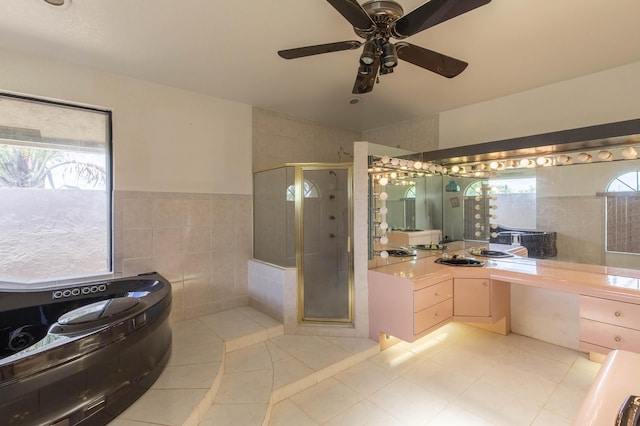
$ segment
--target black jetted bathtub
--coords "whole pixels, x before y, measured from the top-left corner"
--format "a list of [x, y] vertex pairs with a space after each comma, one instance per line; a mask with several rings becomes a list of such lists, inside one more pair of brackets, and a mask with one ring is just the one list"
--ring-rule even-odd
[[170, 356], [172, 335], [168, 320], [171, 307], [171, 284], [159, 274], [151, 273], [133, 277], [33, 290], [0, 289], [0, 426], [18, 425], [41, 426], [105, 425], [143, 394], [160, 375]]

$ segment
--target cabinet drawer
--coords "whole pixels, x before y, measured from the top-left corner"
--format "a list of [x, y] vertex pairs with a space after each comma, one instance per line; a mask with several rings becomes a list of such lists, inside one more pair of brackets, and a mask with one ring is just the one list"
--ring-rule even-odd
[[640, 328], [640, 305], [629, 303], [615, 301], [587, 296], [580, 296], [580, 317], [592, 320], [636, 329]]
[[417, 334], [435, 325], [452, 317], [453, 313], [453, 299], [449, 299], [414, 314], [414, 334]]
[[428, 287], [423, 288], [414, 292], [414, 312], [418, 312], [430, 306], [432, 306], [445, 300], [450, 299], [453, 295], [453, 280], [451, 279]]
[[581, 318], [580, 321], [580, 340], [589, 343], [612, 349], [621, 349], [640, 353], [640, 331], [632, 329]]

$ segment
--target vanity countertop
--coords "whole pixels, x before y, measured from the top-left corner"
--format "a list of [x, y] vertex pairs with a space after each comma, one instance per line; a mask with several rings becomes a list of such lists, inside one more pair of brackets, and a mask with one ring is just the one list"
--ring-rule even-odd
[[[377, 259], [378, 264], [370, 265], [370, 271], [411, 279], [426, 279], [433, 278], [434, 282], [448, 278], [486, 278], [570, 293], [612, 298], [633, 303], [640, 303], [640, 270], [582, 264], [543, 259], [536, 259], [517, 256], [506, 258], [481, 258], [486, 264], [482, 267], [459, 267], [442, 265], [433, 262], [444, 253], [440, 251], [423, 253], [418, 251], [417, 256], [405, 258]], [[457, 242], [447, 244], [448, 248], [447, 253], [471, 256], [468, 251], [472, 247], [477, 247], [478, 243]], [[502, 246], [491, 244], [489, 248], [493, 250], [504, 250], [512, 246]]]

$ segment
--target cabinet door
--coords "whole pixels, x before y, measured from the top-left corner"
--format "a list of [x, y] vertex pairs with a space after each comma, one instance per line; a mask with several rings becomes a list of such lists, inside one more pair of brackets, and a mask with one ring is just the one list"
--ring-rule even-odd
[[491, 312], [491, 284], [489, 279], [461, 278], [454, 279], [454, 316], [490, 317]]

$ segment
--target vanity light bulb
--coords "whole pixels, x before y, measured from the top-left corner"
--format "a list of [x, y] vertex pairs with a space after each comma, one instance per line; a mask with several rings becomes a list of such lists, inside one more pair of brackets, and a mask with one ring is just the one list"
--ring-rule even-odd
[[482, 218], [482, 215], [478, 213], [476, 214], [475, 215], [475, 219], [476, 219], [478, 220]]
[[498, 208], [498, 206], [496, 205], [490, 205], [490, 209], [494, 209], [494, 210]]
[[475, 236], [479, 237], [483, 234], [479, 231], [476, 231], [475, 234]]
[[613, 156], [611, 152], [603, 150], [598, 153], [598, 158], [603, 161], [607, 161], [612, 160]]
[[417, 161], [413, 164], [413, 168], [416, 169], [421, 169], [422, 167], [422, 162], [418, 161]]
[[520, 159], [519, 165], [522, 167], [527, 167], [529, 164], [529, 160], [527, 159], [522, 159], [521, 161]]
[[390, 163], [391, 161], [391, 165], [396, 166], [399, 164], [400, 160], [396, 158], [391, 158]]
[[538, 157], [536, 160], [536, 164], [539, 164], [537, 165], [542, 166], [546, 164], [547, 159], [544, 157]]
[[497, 229], [498, 225], [494, 223], [490, 224], [491, 229]]
[[399, 166], [402, 167], [406, 167], [407, 165], [407, 160], [403, 159], [400, 159], [399, 162]]
[[624, 148], [621, 153], [624, 158], [627, 159], [633, 159], [637, 158], [638, 153], [636, 149], [633, 147], [629, 146], [629, 147]]
[[387, 251], [381, 251], [379, 254], [382, 259], [387, 259], [389, 255]]
[[490, 191], [495, 193], [496, 192], [498, 191], [498, 188], [494, 186], [492, 186], [491, 188], [490, 186]]
[[563, 155], [558, 155], [556, 158], [557, 163], [561, 165], [564, 165], [569, 163], [571, 159], [569, 156], [562, 154]]
[[498, 237], [498, 233], [494, 232], [493, 232], [490, 234], [492, 238], [496, 238]]
[[379, 199], [383, 201], [387, 200], [388, 196], [389, 195], [385, 192], [381, 192], [379, 195]]
[[384, 177], [383, 177], [379, 179], [379, 184], [383, 186], [386, 186], [388, 183], [388, 178]]
[[386, 164], [390, 162], [391, 160], [392, 159], [388, 156], [384, 156], [382, 157], [381, 158], [381, 162], [384, 164]]
[[382, 215], [386, 215], [388, 212], [388, 211], [387, 207], [382, 207], [379, 209], [379, 213]]
[[475, 210], [480, 210], [481, 208], [482, 207], [478, 204], [475, 205]]
[[476, 166], [476, 170], [481, 171], [485, 170], [486, 167], [485, 164], [484, 164], [481, 163]]
[[489, 165], [490, 169], [495, 170], [497, 170], [499, 166], [499, 163], [495, 161], [492, 161]]
[[453, 167], [452, 165], [451, 171], [454, 173], [458, 173], [460, 171], [460, 167], [456, 165], [454, 165]]
[[386, 222], [381, 222], [379, 226], [381, 230], [385, 230], [388, 229], [388, 223]]
[[590, 154], [584, 153], [580, 153], [577, 157], [578, 161], [583, 162], [589, 162], [592, 160], [592, 156]]
[[430, 164], [428, 168], [428, 170], [432, 173], [436, 171], [436, 166], [432, 164]]
[[442, 166], [438, 164], [438, 165], [435, 166], [435, 171], [437, 172], [441, 172], [443, 168]]
[[481, 201], [481, 197], [480, 196], [476, 196], [475, 199], [476, 203], [477, 202]]
[[391, 180], [392, 179], [396, 179], [397, 178], [397, 174], [396, 172], [392, 172], [390, 175]]
[[497, 201], [497, 197], [496, 195], [492, 195], [490, 198], [490, 199], [495, 201], [496, 199]]
[[475, 222], [475, 228], [479, 229], [481, 227], [481, 223], [477, 222], [476, 224]]
[[388, 244], [388, 237], [385, 235], [383, 235], [379, 240], [380, 244], [384, 245]]
[[430, 165], [427, 163], [423, 163], [422, 166], [422, 170], [428, 170]]
[[514, 167], [515, 165], [515, 161], [510, 159], [506, 160], [506, 166], [509, 167]]

